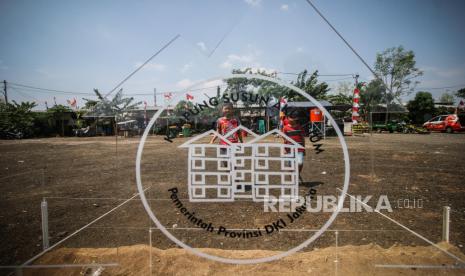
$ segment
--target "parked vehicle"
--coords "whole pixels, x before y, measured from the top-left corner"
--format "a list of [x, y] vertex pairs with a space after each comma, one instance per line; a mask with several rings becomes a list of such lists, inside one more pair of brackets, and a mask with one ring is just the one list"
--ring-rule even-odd
[[465, 131], [465, 114], [458, 114], [460, 115], [453, 114], [448, 115], [441, 115], [433, 118], [424, 123], [423, 126], [430, 131], [438, 131], [443, 132], [452, 133], [456, 131]]
[[401, 129], [403, 133], [408, 134], [408, 133], [415, 134], [429, 134], [430, 132], [426, 129], [423, 127], [419, 127], [414, 125], [414, 124], [403, 122], [401, 122]]
[[0, 139], [22, 139], [24, 134], [19, 131], [12, 130], [10, 131], [0, 130]]
[[395, 120], [391, 120], [393, 121], [389, 121], [387, 124], [383, 122], [377, 122], [373, 123], [372, 128], [373, 131], [381, 132], [384, 131], [389, 131], [389, 133], [398, 132], [402, 132], [402, 127], [400, 123]]

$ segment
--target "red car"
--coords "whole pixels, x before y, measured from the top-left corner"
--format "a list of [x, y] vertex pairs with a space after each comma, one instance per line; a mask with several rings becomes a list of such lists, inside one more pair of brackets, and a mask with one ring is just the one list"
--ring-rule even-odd
[[423, 124], [423, 127], [430, 131], [439, 131], [443, 132], [452, 133], [455, 131], [465, 131], [465, 114], [455, 115], [457, 114], [452, 114], [448, 115], [441, 115], [433, 118]]

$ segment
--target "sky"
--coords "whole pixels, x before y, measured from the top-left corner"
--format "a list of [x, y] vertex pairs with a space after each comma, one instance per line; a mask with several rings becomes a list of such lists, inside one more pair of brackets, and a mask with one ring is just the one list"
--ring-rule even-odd
[[[136, 100], [154, 104], [153, 92], [179, 91], [202, 81], [230, 73], [232, 69], [250, 67], [288, 73], [318, 70], [321, 75], [359, 74], [361, 82], [374, 79], [370, 72], [342, 41], [316, 13], [306, 1], [261, 0], [209, 1], [98, 1], [0, 0], [0, 79], [8, 82], [9, 100], [38, 102], [38, 109], [44, 109], [46, 100], [50, 107], [55, 100], [59, 104], [66, 104], [66, 100], [76, 98], [80, 106], [84, 105], [84, 98], [93, 98], [93, 88], [107, 94], [121, 81], [178, 34], [178, 38], [150, 62], [121, 86], [125, 95], [134, 95]], [[430, 91], [436, 99], [444, 92], [453, 92], [465, 86], [465, 16], [465, 1], [439, 0], [335, 0], [331, 1], [313, 0], [313, 2], [335, 27], [372, 67], [377, 53], [389, 48], [401, 45], [415, 52], [417, 65], [424, 73], [416, 90]], [[321, 76], [319, 80], [328, 82], [333, 89], [342, 81], [354, 81], [351, 76]], [[26, 88], [17, 84], [68, 92], [55, 92]], [[296, 77], [288, 74], [277, 74], [280, 78], [290, 81]], [[157, 96], [157, 104], [163, 104], [163, 94]]]

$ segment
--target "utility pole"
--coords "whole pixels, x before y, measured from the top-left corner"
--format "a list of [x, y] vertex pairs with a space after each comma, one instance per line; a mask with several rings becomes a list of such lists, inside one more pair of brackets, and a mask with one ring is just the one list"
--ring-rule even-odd
[[7, 88], [7, 81], [5, 80], [3, 81], [4, 85], [4, 95], [5, 101], [8, 105], [8, 101]]
[[157, 104], [156, 93], [156, 88], [154, 88], [154, 106], [155, 108]]

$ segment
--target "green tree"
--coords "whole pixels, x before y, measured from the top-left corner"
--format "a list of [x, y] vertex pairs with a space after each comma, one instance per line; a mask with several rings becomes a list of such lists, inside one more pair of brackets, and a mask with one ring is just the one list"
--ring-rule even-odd
[[[325, 82], [318, 83], [318, 70], [315, 71], [309, 76], [307, 70], [305, 70], [299, 74], [296, 81], [291, 83], [301, 89], [310, 95], [314, 98], [318, 100], [326, 99], [328, 91], [330, 90], [328, 84]], [[291, 90], [292, 91], [287, 91], [287, 96], [285, 97], [291, 101], [308, 101], [308, 99], [302, 96], [296, 92]]]
[[326, 97], [328, 101], [335, 105], [352, 105], [353, 99], [353, 84], [349, 82], [340, 82], [337, 87], [336, 90], [337, 94], [328, 94]]
[[[259, 79], [235, 78], [226, 79], [227, 87], [223, 93], [233, 93], [239, 91], [246, 91], [257, 90], [257, 93], [261, 95], [270, 96], [276, 99], [282, 96], [283, 91], [282, 87], [271, 82]], [[276, 76], [276, 72], [269, 73], [264, 70], [257, 70], [256, 72], [251, 68], [246, 68], [244, 69], [233, 69], [232, 72], [234, 74], [253, 74], [253, 73], [268, 77], [275, 78]], [[247, 108], [248, 103], [244, 103]]]
[[183, 113], [186, 112], [187, 109], [192, 109], [194, 105], [193, 104], [192, 102], [184, 100], [180, 100], [174, 108], [174, 114], [177, 116], [182, 116]]
[[454, 103], [454, 95], [450, 93], [446, 92], [444, 92], [440, 97], [439, 102], [443, 103], [447, 103], [451, 104]]
[[122, 90], [121, 88], [111, 100], [104, 98], [97, 88], [93, 90], [98, 98], [97, 102], [96, 100], [83, 99], [86, 100], [85, 106], [90, 108], [90, 114], [97, 117], [115, 117], [116, 121], [124, 120], [127, 116], [129, 111], [134, 109], [143, 102], [134, 102], [134, 97], [123, 97]]
[[352, 105], [353, 100], [353, 96], [349, 96], [345, 94], [341, 93], [337, 93], [339, 94], [331, 94], [327, 96], [327, 100], [334, 105]]
[[49, 118], [54, 121], [49, 124], [55, 127], [55, 130], [57, 134], [58, 132], [61, 136], [65, 136], [65, 120], [69, 118], [71, 113], [74, 113], [74, 111], [68, 107], [60, 104], [61, 105], [55, 105], [47, 110], [49, 117]]
[[408, 102], [407, 107], [409, 111], [409, 116], [411, 120], [415, 123], [422, 123], [431, 118], [435, 112], [434, 101], [431, 93], [427, 92], [417, 92], [414, 99]]
[[50, 108], [48, 108], [47, 112], [52, 114], [59, 113], [66, 113], [73, 112], [73, 110], [67, 106], [66, 106], [59, 104], [60, 105], [55, 105]]
[[34, 117], [32, 110], [37, 104], [33, 102], [25, 102], [17, 103], [16, 101], [12, 101], [12, 103], [0, 103], [0, 130], [2, 133], [2, 135], [8, 133], [15, 135], [19, 138], [24, 137], [29, 137], [33, 135]]
[[90, 110], [94, 108], [98, 103], [100, 101], [91, 99], [83, 98], [86, 102], [85, 101], [84, 109]]
[[[269, 96], [276, 100], [283, 96], [290, 101], [307, 101], [309, 100], [295, 91], [268, 81], [257, 79], [234, 78], [226, 80], [228, 86], [226, 87], [225, 93], [237, 91], [245, 91], [253, 89], [256, 89], [260, 95]], [[290, 83], [303, 90], [316, 99], [326, 99], [327, 94], [330, 89], [327, 83], [324, 82], [318, 83], [318, 70], [314, 71], [310, 76], [306, 69], [297, 75], [297, 80]], [[253, 72], [252, 68], [248, 68], [244, 69], [233, 69], [232, 74], [243, 74], [256, 73], [265, 76], [276, 78], [276, 72], [269, 73], [265, 71], [261, 71]]]
[[385, 87], [383, 83], [380, 79], [374, 79], [367, 84], [365, 89], [360, 92], [360, 101], [361, 109], [360, 107], [361, 115], [368, 119], [369, 114], [373, 111], [375, 107], [381, 103], [385, 94]]
[[[381, 79], [386, 87], [384, 98], [387, 108], [387, 112], [389, 112], [389, 106], [394, 100], [401, 104], [401, 96], [411, 93], [419, 82], [414, 79], [424, 74], [420, 69], [416, 67], [415, 55], [413, 51], [407, 51], [401, 46], [389, 48], [382, 52], [377, 54], [376, 59], [375, 66], [374, 66], [377, 77]], [[386, 116], [386, 122], [388, 117]]]
[[463, 89], [458, 89], [460, 90], [456, 91], [455, 95], [460, 98], [465, 98], [465, 88], [461, 88]]
[[353, 93], [354, 85], [352, 82], [348, 81], [341, 81], [343, 82], [339, 82], [336, 88], [336, 92], [339, 94], [343, 94], [349, 96], [351, 96]]
[[434, 111], [433, 116], [444, 115], [450, 114], [454, 112], [455, 108], [449, 108], [445, 106], [438, 106], [440, 107], [436, 107]]

